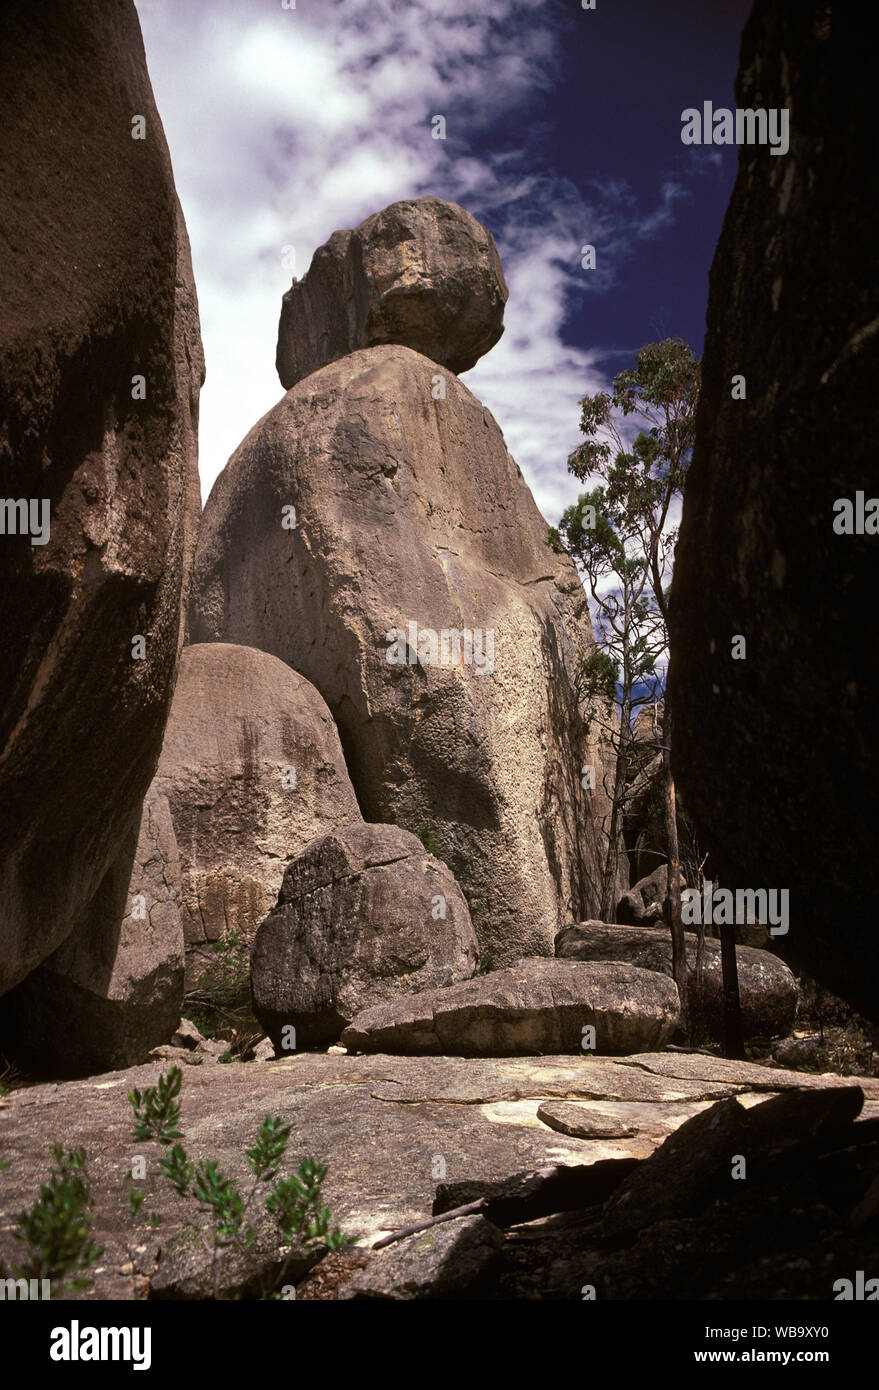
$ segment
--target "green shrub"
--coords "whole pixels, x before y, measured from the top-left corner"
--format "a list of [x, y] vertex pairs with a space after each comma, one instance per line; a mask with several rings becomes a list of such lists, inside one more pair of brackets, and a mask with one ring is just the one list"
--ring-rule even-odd
[[27, 1254], [23, 1262], [11, 1265], [12, 1273], [16, 1278], [50, 1280], [63, 1291], [86, 1288], [92, 1279], [83, 1272], [96, 1263], [103, 1250], [91, 1239], [92, 1209], [93, 1203], [91, 1186], [86, 1169], [86, 1155], [83, 1149], [71, 1150], [65, 1155], [61, 1145], [55, 1145], [51, 1151], [57, 1167], [51, 1170], [31, 1208], [20, 1213], [12, 1237], [26, 1246]]
[[426, 825], [422, 825], [417, 831], [417, 835], [426, 851], [434, 857], [440, 859], [442, 858], [439, 846], [430, 828]]
[[217, 965], [201, 975], [194, 988], [187, 992], [182, 1016], [191, 1021], [203, 1036], [225, 1040], [230, 1043], [230, 1051], [220, 1060], [229, 1061], [245, 1055], [264, 1032], [252, 1013], [250, 994], [250, 948], [237, 929], [232, 929], [212, 945]]
[[[292, 1128], [278, 1116], [267, 1115], [245, 1157], [253, 1179], [244, 1192], [219, 1170], [216, 1160], [190, 1161], [182, 1141], [180, 1098], [182, 1070], [172, 1066], [151, 1088], [132, 1090], [127, 1097], [134, 1113], [133, 1139], [155, 1141], [164, 1152], [157, 1165], [174, 1192], [209, 1218], [213, 1293], [217, 1298], [223, 1253], [233, 1247], [247, 1249], [256, 1236], [248, 1219], [258, 1195], [275, 1222], [282, 1244], [337, 1249], [351, 1243], [333, 1223], [321, 1193], [327, 1169], [322, 1161], [304, 1157], [294, 1175], [279, 1176]], [[51, 1150], [56, 1164], [31, 1208], [20, 1213], [13, 1237], [27, 1247], [26, 1259], [10, 1268], [14, 1278], [50, 1280], [64, 1291], [86, 1288], [92, 1281], [85, 1271], [96, 1263], [103, 1250], [92, 1240], [93, 1197], [83, 1148], [66, 1152], [58, 1144]], [[135, 1187], [130, 1172], [125, 1179], [126, 1210], [134, 1218], [140, 1217], [147, 1193]], [[160, 1226], [162, 1217], [152, 1210], [144, 1215], [148, 1226]], [[186, 1230], [201, 1236], [202, 1223], [194, 1221]], [[0, 1277], [9, 1277], [1, 1264]]]
[[179, 1095], [183, 1076], [179, 1068], [173, 1067], [152, 1087], [128, 1095], [135, 1115], [134, 1139], [153, 1139], [168, 1151], [158, 1166], [179, 1196], [193, 1202], [210, 1221], [213, 1290], [217, 1298], [223, 1251], [232, 1247], [247, 1249], [253, 1242], [255, 1233], [247, 1219], [257, 1195], [265, 1194], [264, 1208], [274, 1217], [282, 1243], [309, 1247], [320, 1244], [335, 1250], [349, 1243], [332, 1221], [330, 1212], [322, 1200], [322, 1184], [326, 1175], [326, 1165], [309, 1157], [302, 1160], [295, 1175], [278, 1177], [292, 1128], [278, 1116], [265, 1116], [254, 1144], [246, 1152], [246, 1162], [254, 1177], [245, 1195], [234, 1181], [221, 1173], [215, 1160], [192, 1164], [181, 1143]]

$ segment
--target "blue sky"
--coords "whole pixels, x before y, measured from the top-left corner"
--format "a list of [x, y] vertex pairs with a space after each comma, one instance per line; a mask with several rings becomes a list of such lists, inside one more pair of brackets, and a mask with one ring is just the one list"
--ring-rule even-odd
[[[462, 380], [491, 408], [546, 517], [554, 523], [579, 486], [566, 470], [566, 456], [578, 442], [579, 396], [606, 385], [645, 341], [679, 335], [701, 352], [709, 267], [736, 170], [736, 147], [683, 146], [680, 112], [705, 100], [731, 107], [740, 36], [749, 0], [597, 0], [596, 10], [582, 10], [579, 0], [296, 0], [296, 9], [283, 9], [280, 0], [136, 0], [152, 81], [192, 242], [208, 374], [201, 407], [200, 462], [203, 496], [247, 431], [283, 394], [273, 366], [281, 298], [290, 281], [283, 248], [295, 247], [297, 275], [305, 273], [314, 250], [337, 228], [350, 227], [394, 200], [432, 194], [459, 202], [492, 228], [510, 289], [504, 337]], [[581, 269], [580, 247], [595, 244], [597, 269]], [[446, 140], [433, 139], [430, 122], [437, 113], [446, 117]]]

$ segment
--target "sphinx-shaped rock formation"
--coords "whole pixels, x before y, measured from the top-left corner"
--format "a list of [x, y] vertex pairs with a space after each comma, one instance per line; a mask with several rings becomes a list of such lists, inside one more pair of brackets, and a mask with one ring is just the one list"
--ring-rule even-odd
[[227, 644], [201, 644], [184, 648], [154, 787], [167, 798], [181, 857], [181, 900], [189, 977], [193, 980], [214, 961], [211, 944], [233, 931], [244, 948], [251, 944], [260, 920], [275, 906], [286, 864], [317, 836], [362, 818], [345, 766], [337, 730], [322, 698], [309, 682], [266, 652]]
[[276, 365], [285, 390], [319, 368], [356, 349], [391, 343], [407, 345], [456, 373], [468, 370], [497, 342], [503, 331], [503, 312], [508, 293], [492, 234], [459, 205], [430, 197], [393, 204], [351, 230], [337, 232], [315, 252], [308, 273], [283, 296]]
[[0, 71], [2, 254], [0, 258], [0, 523], [0, 613], [4, 658], [0, 668], [0, 995], [18, 983], [63, 944], [136, 828], [157, 760], [177, 664], [185, 574], [198, 513], [196, 454], [197, 397], [204, 373], [188, 245], [160, 121], [153, 101], [135, 8], [128, 0], [97, 0], [84, 7], [13, 0], [4, 5]]
[[[763, 145], [742, 146], [735, 185], [711, 271], [706, 337], [693, 463], [688, 474], [671, 603], [670, 697], [674, 713], [673, 769], [689, 813], [723, 883], [790, 891], [790, 929], [783, 950], [829, 988], [873, 1019], [879, 1019], [879, 935], [864, 919], [865, 906], [879, 900], [879, 744], [879, 643], [865, 602], [876, 590], [879, 535], [845, 531], [845, 501], [857, 526], [858, 499], [879, 498], [875, 384], [879, 362], [879, 290], [875, 273], [875, 213], [879, 184], [869, 133], [874, 127], [869, 55], [854, 19], [813, 0], [794, 6], [758, 0], [744, 34], [736, 92], [739, 108], [790, 108], [790, 149], [774, 159]], [[732, 376], [745, 377], [747, 398], [733, 399]], [[746, 659], [731, 659], [733, 637], [746, 639]]]
[[189, 640], [242, 642], [275, 654], [316, 685], [336, 719], [363, 817], [428, 832], [466, 895], [481, 947], [499, 964], [550, 951], [561, 921], [595, 912], [600, 848], [595, 821], [602, 793], [585, 791], [583, 765], [600, 761], [584, 744], [577, 719], [574, 663], [592, 640], [585, 597], [573, 563], [546, 545], [547, 528], [492, 416], [456, 377], [407, 346], [392, 345], [354, 352], [301, 380], [251, 431], [216, 482], [205, 508], [195, 566]]

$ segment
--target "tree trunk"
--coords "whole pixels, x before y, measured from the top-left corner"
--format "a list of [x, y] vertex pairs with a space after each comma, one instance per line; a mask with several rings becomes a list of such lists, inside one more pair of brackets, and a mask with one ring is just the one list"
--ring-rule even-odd
[[724, 1006], [724, 1056], [734, 1059], [745, 1059], [745, 1054], [736, 956], [735, 925], [725, 923], [720, 925]]
[[624, 692], [620, 713], [620, 743], [617, 752], [613, 794], [608, 836], [608, 844], [603, 877], [599, 915], [601, 921], [611, 923], [615, 920], [618, 870], [619, 866], [619, 842], [622, 814], [622, 805], [625, 795], [629, 753], [629, 725], [631, 713], [631, 701], [630, 692]]
[[663, 718], [663, 745], [662, 749], [664, 806], [668, 873], [668, 890], [666, 904], [666, 917], [671, 936], [673, 976], [679, 992], [681, 1004], [681, 1027], [689, 1042], [690, 1035], [687, 963], [681, 909], [680, 865], [674, 781], [671, 769], [671, 719], [667, 698]]

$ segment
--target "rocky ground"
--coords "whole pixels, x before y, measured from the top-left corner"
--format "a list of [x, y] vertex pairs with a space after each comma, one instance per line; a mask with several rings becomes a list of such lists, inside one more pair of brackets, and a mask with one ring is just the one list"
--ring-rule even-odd
[[[306, 1153], [325, 1159], [329, 1172], [323, 1189], [335, 1219], [357, 1242], [353, 1252], [331, 1255], [325, 1268], [297, 1257], [285, 1262], [266, 1227], [243, 1262], [230, 1261], [223, 1292], [251, 1297], [278, 1285], [300, 1286], [304, 1297], [438, 1297], [581, 1298], [581, 1286], [599, 1287], [598, 1297], [705, 1297], [708, 1285], [678, 1293], [669, 1253], [722, 1247], [721, 1230], [737, 1226], [728, 1213], [698, 1214], [702, 1205], [747, 1191], [747, 1210], [764, 1225], [746, 1237], [751, 1259], [770, 1230], [757, 1194], [769, 1171], [763, 1138], [740, 1131], [761, 1101], [785, 1096], [791, 1109], [767, 1124], [775, 1167], [810, 1145], [825, 1146], [808, 1167], [829, 1173], [848, 1208], [861, 1201], [879, 1169], [879, 1080], [808, 1075], [691, 1053], [667, 1052], [615, 1058], [533, 1057], [490, 1059], [311, 1053], [250, 1064], [205, 1065], [200, 1054], [178, 1051], [148, 1065], [78, 1081], [21, 1088], [0, 1101], [0, 1153], [7, 1163], [0, 1202], [0, 1259], [8, 1263], [20, 1254], [11, 1235], [18, 1213], [33, 1201], [48, 1171], [52, 1143], [84, 1147], [95, 1198], [94, 1233], [104, 1250], [85, 1298], [207, 1297], [209, 1258], [183, 1234], [189, 1215], [157, 1171], [158, 1145], [133, 1139], [129, 1090], [153, 1084], [172, 1060], [183, 1061], [182, 1126], [190, 1158], [215, 1158], [224, 1174], [245, 1178], [244, 1154], [266, 1113], [278, 1113], [294, 1126], [288, 1153], [294, 1167]], [[673, 1168], [634, 1197], [639, 1240], [610, 1210], [620, 1185], [649, 1170], [644, 1161], [687, 1121], [676, 1150], [662, 1149]], [[805, 1192], [801, 1206], [787, 1188], [781, 1204], [808, 1243], [830, 1238], [835, 1227], [825, 1193]], [[372, 1252], [373, 1243], [436, 1212], [492, 1194], [504, 1200]], [[126, 1212], [122, 1182], [138, 1153], [146, 1158], [146, 1209], [162, 1214], [162, 1226], [152, 1230]], [[751, 1182], [730, 1183], [730, 1160], [741, 1151], [755, 1165]], [[650, 1254], [648, 1279], [632, 1250], [658, 1240], [666, 1257]], [[722, 1252], [712, 1278], [735, 1276], [738, 1255], [725, 1262]], [[844, 1277], [844, 1248], [837, 1243], [832, 1265]], [[734, 1297], [778, 1297], [762, 1288], [753, 1294], [737, 1287]], [[610, 1223], [610, 1234], [596, 1236], [598, 1218]], [[796, 1262], [797, 1238], [785, 1235]]]

